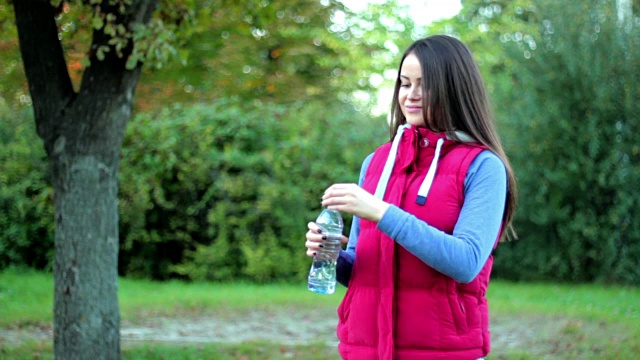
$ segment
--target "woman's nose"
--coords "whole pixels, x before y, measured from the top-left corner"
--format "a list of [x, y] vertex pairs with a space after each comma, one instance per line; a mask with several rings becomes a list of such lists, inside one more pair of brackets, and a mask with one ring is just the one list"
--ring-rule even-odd
[[411, 90], [409, 94], [409, 98], [412, 99], [420, 99], [421, 97], [421, 87], [419, 86], [412, 86]]

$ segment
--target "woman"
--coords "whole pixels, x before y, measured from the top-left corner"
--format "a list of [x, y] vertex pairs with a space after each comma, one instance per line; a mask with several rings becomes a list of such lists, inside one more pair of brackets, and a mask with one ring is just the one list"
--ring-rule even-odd
[[[354, 215], [347, 247], [340, 255], [337, 269], [339, 281], [349, 288], [338, 310], [339, 353], [346, 359], [481, 359], [490, 352], [489, 316], [486, 293], [493, 261], [491, 253], [510, 225], [515, 210], [516, 194], [515, 178], [496, 131], [481, 75], [469, 49], [454, 37], [438, 35], [418, 40], [409, 47], [402, 57], [392, 103], [391, 142], [384, 144], [364, 160], [358, 184], [335, 184], [327, 188], [322, 198], [322, 206]], [[307, 255], [313, 256], [323, 241], [315, 223], [309, 223], [306, 239]]]

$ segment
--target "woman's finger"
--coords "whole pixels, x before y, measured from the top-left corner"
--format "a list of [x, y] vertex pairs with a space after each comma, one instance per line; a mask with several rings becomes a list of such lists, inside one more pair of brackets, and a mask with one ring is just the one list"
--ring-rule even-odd
[[334, 184], [325, 190], [321, 203], [325, 207], [331, 209], [336, 210], [354, 215], [366, 220], [379, 221], [389, 205], [389, 204], [379, 199], [356, 184]]
[[317, 243], [322, 242], [325, 238], [326, 240], [326, 235], [318, 234], [310, 230], [305, 235], [307, 241], [315, 242]]
[[305, 246], [307, 249], [306, 254], [311, 257], [315, 256], [318, 251], [319, 251], [321, 247], [321, 244], [322, 243], [308, 240], [305, 242]]
[[353, 192], [357, 186], [356, 184], [343, 184], [337, 183], [339, 184], [334, 184], [325, 190], [322, 197], [323, 200], [328, 198], [335, 197], [340, 197], [345, 196]]
[[312, 232], [318, 234], [320, 234], [321, 233], [320, 228], [315, 222], [309, 222], [307, 225], [308, 229]]

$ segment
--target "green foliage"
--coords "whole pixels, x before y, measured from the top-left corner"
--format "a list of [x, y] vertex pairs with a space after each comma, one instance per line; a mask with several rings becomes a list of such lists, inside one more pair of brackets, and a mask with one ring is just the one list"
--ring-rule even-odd
[[0, 70], [2, 73], [2, 81], [0, 81], [0, 102], [4, 102], [2, 106], [7, 106], [4, 101], [10, 106], [14, 104], [26, 105], [30, 105], [30, 100], [28, 96], [28, 89], [24, 85], [26, 81], [22, 68], [22, 63], [17, 38], [17, 31], [15, 25], [15, 19], [11, 6], [0, 5]]
[[[148, 85], [138, 89], [139, 103], [160, 111], [141, 113], [130, 123], [124, 148], [120, 190], [121, 274], [164, 279], [178, 276], [195, 280], [249, 279], [260, 282], [303, 278], [309, 265], [302, 244], [306, 223], [317, 215], [321, 191], [333, 181], [355, 181], [361, 159], [386, 137], [385, 125], [367, 123], [361, 114], [333, 102], [337, 98], [346, 103], [359, 97], [366, 100], [374, 86], [368, 81], [396, 66], [395, 47], [405, 48], [414, 29], [388, 7], [374, 5], [359, 17], [335, 1], [288, 1], [272, 2], [248, 0], [239, 2], [161, 1], [157, 16], [153, 19], [139, 51], [156, 56], [160, 65], [177, 52], [176, 44], [194, 34], [186, 48], [190, 53], [188, 67], [165, 65], [163, 76], [147, 69]], [[466, 0], [460, 16], [435, 24], [428, 31], [454, 34], [470, 45], [478, 59], [494, 101], [501, 134], [519, 180], [520, 200], [515, 225], [521, 239], [498, 247], [494, 275], [512, 279], [557, 279], [565, 281], [609, 281], [640, 284], [640, 226], [638, 222], [640, 171], [639, 123], [640, 45], [637, 16], [619, 25], [614, 2], [591, 1], [561, 4], [544, 0]], [[6, 81], [0, 84], [0, 141], [0, 267], [17, 264], [49, 269], [53, 242], [53, 207], [45, 156], [28, 114], [13, 110], [30, 103], [26, 88], [14, 84], [24, 82], [15, 41], [0, 40], [0, 48], [10, 50], [0, 58]], [[121, 1], [83, 18], [86, 3], [64, 0], [58, 21], [72, 79], [78, 84], [91, 33], [85, 24], [110, 35], [96, 54], [111, 56], [125, 50], [127, 43], [114, 39], [130, 36], [107, 11], [120, 11]], [[8, 6], [0, 7], [0, 30], [15, 40], [15, 28]], [[170, 101], [214, 103], [164, 107]], [[188, 23], [178, 35], [171, 26]]]
[[[248, 100], [259, 99], [278, 103], [336, 98], [355, 103], [364, 108], [376, 102], [375, 91], [387, 70], [396, 68], [400, 50], [406, 47], [412, 40], [408, 35], [414, 31], [412, 22], [395, 0], [371, 5], [366, 12], [355, 14], [338, 1], [303, 0], [259, 1], [253, 0], [231, 1], [159, 0], [158, 8], [147, 25], [141, 26], [139, 22], [126, 20], [130, 13], [141, 1], [110, 1], [50, 0], [58, 10], [57, 23], [71, 78], [77, 89], [81, 82], [84, 69], [93, 61], [123, 62], [130, 70], [140, 64], [146, 65], [142, 80], [137, 90], [136, 104], [143, 110], [159, 110], [166, 103], [206, 102], [223, 97], [240, 96]], [[0, 95], [14, 102], [29, 105], [28, 93], [23, 86], [25, 79], [20, 67], [19, 51], [11, 6], [0, 7], [0, 48], [8, 51], [0, 57], [0, 67], [8, 77], [0, 86]]]
[[301, 279], [310, 265], [302, 247], [307, 223], [317, 215], [322, 190], [335, 181], [356, 182], [361, 161], [384, 138], [385, 126], [381, 119], [379, 127], [367, 122], [362, 114], [343, 106], [330, 110], [314, 102], [284, 106], [265, 103], [248, 105], [238, 100], [223, 100], [212, 105], [172, 106], [157, 114], [143, 114], [136, 117], [130, 125], [125, 139], [120, 186], [121, 255], [120, 260], [120, 273], [164, 279], [177, 275], [196, 280], [250, 279], [261, 282], [279, 279]]
[[[356, 182], [363, 158], [386, 139], [384, 120], [376, 118], [377, 124], [348, 106], [309, 102], [285, 106], [266, 103], [247, 103], [237, 100], [219, 100], [213, 105], [171, 106], [157, 114], [140, 114], [132, 120], [126, 135], [121, 165], [119, 204], [121, 237], [120, 274], [161, 279], [182, 277], [194, 280], [214, 280], [245, 279], [261, 282], [280, 280], [302, 279], [308, 270], [309, 260], [304, 254], [303, 240], [307, 222], [313, 220], [320, 210], [320, 197], [325, 188], [334, 182]], [[54, 220], [52, 190], [48, 182], [45, 155], [35, 134], [32, 117], [5, 108], [2, 112], [3, 126], [0, 135], [4, 145], [0, 148], [0, 244], [0, 266], [27, 266], [49, 270], [52, 261]]]
[[90, 55], [94, 51], [97, 60], [104, 61], [108, 53], [112, 53], [120, 59], [124, 59], [129, 70], [141, 64], [151, 67], [160, 68], [171, 59], [182, 55], [178, 50], [193, 30], [194, 13], [192, 0], [171, 1], [167, 0], [159, 1], [158, 8], [148, 23], [143, 25], [141, 19], [131, 15], [141, 6], [147, 6], [139, 2], [135, 3], [131, 0], [111, 0], [107, 1], [97, 0], [84, 1], [80, 0], [51, 0], [51, 5], [58, 9], [59, 14], [57, 20], [67, 41], [73, 47], [79, 43], [88, 42], [89, 34], [98, 35], [93, 37], [93, 49], [79, 56], [83, 67], [89, 66], [92, 59]]
[[[529, 57], [537, 47], [536, 43], [531, 41], [537, 32], [538, 26], [537, 8], [532, 0], [462, 0], [463, 8], [457, 16], [434, 23], [429, 29], [430, 34], [443, 33], [460, 38], [471, 50], [483, 74], [488, 91], [494, 97], [498, 123], [503, 121], [502, 111], [505, 111], [508, 118], [514, 103], [505, 103], [500, 92], [509, 92], [513, 91], [511, 80], [512, 72], [519, 72], [520, 64], [524, 57]], [[507, 136], [505, 129], [501, 129], [503, 137]]]
[[50, 268], [53, 246], [53, 208], [52, 189], [49, 183], [47, 166], [44, 149], [35, 133], [34, 122], [30, 113], [26, 110], [18, 111], [11, 109], [0, 99], [0, 145], [0, 203], [0, 269], [13, 263], [38, 268]]
[[566, 281], [611, 281], [640, 284], [640, 272], [637, 265], [640, 258], [640, 230], [637, 222], [640, 199], [636, 189], [640, 181], [638, 167], [640, 151], [636, 140], [640, 124], [638, 99], [640, 68], [637, 46], [640, 39], [637, 17], [630, 16], [625, 24], [619, 25], [616, 2], [587, 1], [570, 3], [540, 0], [464, 0], [462, 10], [457, 17], [437, 23], [429, 30], [456, 35], [471, 47], [481, 67], [494, 102], [500, 132], [518, 179], [520, 194], [515, 226], [522, 240], [501, 245], [497, 251], [494, 275], [511, 279], [554, 279]]
[[363, 107], [375, 103], [374, 86], [371, 76], [381, 79], [386, 70], [396, 68], [399, 56], [397, 48], [402, 49], [412, 40], [407, 36], [413, 29], [410, 20], [398, 14], [398, 4], [393, 0], [383, 5], [372, 5], [372, 9], [363, 14], [355, 14], [338, 1], [298, 0], [264, 1], [244, 0], [240, 1], [204, 2], [196, 6], [197, 24], [185, 48], [189, 52], [187, 64], [171, 64], [160, 72], [150, 69], [146, 70], [138, 93], [142, 95], [137, 103], [146, 109], [156, 108], [167, 99], [184, 103], [208, 101], [222, 97], [238, 96], [249, 101], [258, 100], [282, 103], [313, 100], [322, 101], [338, 97], [345, 102], [356, 102]]
[[610, 281], [640, 284], [640, 227], [638, 223], [640, 198], [637, 188], [640, 183], [640, 149], [636, 137], [640, 130], [640, 104], [637, 100], [640, 92], [640, 33], [632, 18], [628, 24], [619, 25], [615, 3], [594, 1], [559, 4], [551, 1], [536, 1], [537, 33], [530, 39], [538, 46], [524, 58], [520, 45], [506, 42], [507, 53], [514, 65], [508, 87], [503, 88], [498, 99], [509, 110], [502, 112], [509, 137], [508, 144], [521, 189], [516, 225], [522, 240], [499, 247], [495, 269], [499, 276], [515, 279], [555, 279], [569, 281]]
[[[126, 139], [122, 168], [120, 220], [122, 237], [121, 273], [160, 278], [183, 276], [193, 279], [249, 278], [262, 281], [283, 277], [302, 277], [309, 259], [298, 254], [301, 245], [292, 243], [294, 235], [301, 240], [308, 220], [316, 216], [320, 191], [341, 175], [341, 181], [355, 181], [361, 159], [384, 139], [384, 135], [373, 141], [368, 131], [385, 133], [382, 119], [379, 126], [357, 125], [367, 130], [359, 132], [339, 132], [338, 121], [352, 126], [363, 118], [351, 108], [340, 109], [341, 105], [326, 105], [340, 98], [343, 105], [354, 100], [353, 91], [360, 91], [358, 99], [364, 99], [374, 87], [367, 81], [372, 72], [380, 75], [394, 59], [386, 54], [391, 42], [403, 42], [402, 32], [411, 28], [406, 19], [396, 18], [390, 8], [359, 19], [336, 1], [238, 2], [161, 1], [148, 27], [142, 28], [127, 20], [135, 3], [127, 0], [94, 1], [52, 0], [57, 10], [56, 19], [71, 79], [77, 88], [89, 59], [122, 62], [130, 68], [141, 62], [158, 66], [177, 53], [178, 45], [194, 32], [198, 35], [190, 46], [200, 52], [191, 63], [197, 70], [173, 67], [173, 82], [161, 81], [163, 94], [181, 77], [200, 79], [205, 101], [239, 95], [243, 103], [217, 115], [242, 120], [234, 125], [224, 123], [218, 132], [215, 116], [206, 130], [218, 137], [212, 141], [198, 140], [202, 147], [184, 138], [183, 130], [150, 120], [157, 114], [141, 115], [146, 124], [129, 131], [136, 140]], [[39, 216], [16, 222], [5, 214], [11, 246], [51, 254], [53, 219], [50, 187], [44, 182], [37, 189], [47, 201], [35, 211]], [[0, 8], [3, 34], [15, 34], [15, 28], [7, 7]], [[4, 98], [19, 97], [22, 105], [31, 105], [25, 89], [13, 93], [15, 86], [0, 89]], [[4, 73], [17, 75], [12, 80], [24, 83], [24, 74], [3, 55]], [[9, 253], [9, 244], [0, 250], [4, 264], [33, 264]], [[285, 116], [286, 126], [270, 118], [263, 128], [256, 124], [268, 106], [272, 115]], [[165, 116], [181, 115], [185, 127], [190, 127], [190, 110], [169, 109]], [[23, 141], [35, 148], [39, 142], [34, 136], [20, 139], [10, 136], [11, 147]], [[315, 164], [317, 160], [342, 164], [331, 171]], [[36, 179], [45, 179], [44, 165], [28, 173]], [[50, 257], [40, 254], [36, 268], [48, 268]], [[189, 135], [192, 140], [207, 137], [200, 127]], [[251, 119], [251, 136], [244, 135], [245, 115]], [[1, 42], [0, 46], [17, 51], [16, 41]], [[292, 104], [287, 109], [264, 104], [273, 102]], [[47, 229], [34, 237], [26, 228]], [[328, 147], [316, 155], [313, 142]], [[12, 185], [29, 177], [15, 177], [8, 180]], [[340, 114], [337, 118], [321, 119], [332, 113]], [[247, 115], [246, 107], [260, 109]], [[330, 131], [315, 126], [332, 126]], [[139, 91], [144, 101], [150, 97]], [[301, 216], [295, 221], [290, 214]]]

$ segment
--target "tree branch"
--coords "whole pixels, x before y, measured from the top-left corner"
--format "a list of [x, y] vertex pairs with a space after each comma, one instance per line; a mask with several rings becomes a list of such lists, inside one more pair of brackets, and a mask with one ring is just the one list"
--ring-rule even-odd
[[13, 2], [22, 58], [33, 104], [38, 132], [41, 137], [47, 133], [52, 134], [43, 128], [54, 126], [55, 114], [59, 114], [75, 95], [58, 35], [58, 30], [55, 20], [55, 8], [51, 5], [49, 0], [14, 0]]
[[[140, 71], [139, 67], [133, 71], [126, 69], [126, 61], [132, 50], [134, 45], [131, 39], [126, 48], [121, 51], [125, 54], [122, 58], [118, 57], [113, 49], [106, 53], [102, 61], [97, 58], [96, 50], [101, 46], [107, 45], [112, 36], [106, 34], [103, 29], [93, 30], [93, 37], [91, 47], [92, 51], [89, 53], [91, 65], [85, 69], [80, 88], [80, 93], [111, 92], [118, 92], [127, 91], [129, 85], [125, 85], [120, 82], [125, 78], [130, 77], [135, 73], [134, 79], [136, 83]], [[101, 7], [103, 12], [108, 13], [118, 13], [115, 23], [117, 25], [124, 25], [127, 30], [132, 32], [135, 24], [138, 23], [145, 25], [149, 22], [157, 6], [158, 0], [133, 0], [126, 8], [125, 13], [120, 14], [115, 5], [109, 5], [108, 1], [103, 1]], [[109, 87], [109, 84], [120, 84], [121, 86]]]

